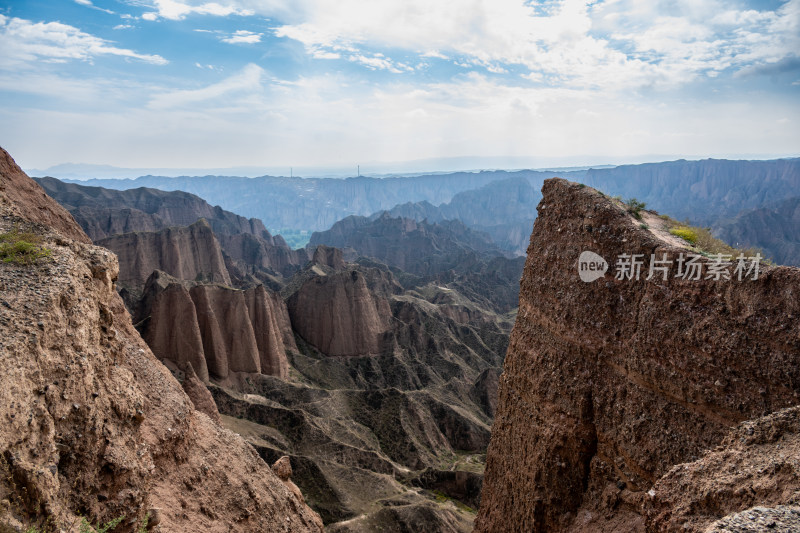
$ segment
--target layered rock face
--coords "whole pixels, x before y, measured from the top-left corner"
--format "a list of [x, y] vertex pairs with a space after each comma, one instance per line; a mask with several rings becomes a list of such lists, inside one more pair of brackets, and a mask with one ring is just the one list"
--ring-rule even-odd
[[[715, 447], [733, 425], [800, 402], [800, 269], [761, 266], [759, 279], [676, 279], [680, 254], [691, 254], [684, 242], [666, 233], [658, 217], [644, 212], [644, 228], [623, 206], [582, 185], [555, 179], [546, 181], [521, 283], [519, 311], [504, 365], [476, 531], [644, 531], [644, 507], [649, 503], [648, 490], [674, 465], [696, 459], [705, 450]], [[578, 277], [578, 258], [584, 250], [597, 253], [610, 263], [610, 272], [589, 284]], [[622, 254], [643, 254], [641, 279], [617, 279], [614, 268]], [[665, 281], [661, 270], [647, 281], [652, 256], [670, 266]], [[712, 261], [701, 257], [705, 277]]]
[[373, 355], [380, 352], [382, 336], [387, 331], [391, 311], [386, 299], [378, 297], [369, 290], [365, 276], [357, 270], [346, 270], [315, 276], [305, 282], [286, 302], [293, 327], [303, 338], [322, 352], [332, 356], [350, 356]]
[[323, 244], [344, 249], [354, 255], [372, 258], [414, 276], [403, 275], [403, 285], [407, 288], [416, 288], [431, 282], [452, 287], [483, 307], [505, 314], [516, 307], [518, 299], [518, 283], [525, 258], [518, 257], [512, 258], [504, 257], [507, 253], [496, 246], [487, 234], [471, 230], [458, 220], [446, 220], [433, 224], [400, 217], [393, 217], [385, 212], [372, 218], [350, 216], [340, 221], [327, 231], [313, 233], [309, 247]]
[[[7, 231], [15, 223], [42, 236], [52, 255], [36, 265], [0, 264], [0, 360], [3, 370], [0, 389], [0, 494], [3, 500], [0, 529], [25, 530], [33, 522], [63, 529], [76, 527], [82, 515], [94, 524], [126, 515], [118, 531], [133, 531], [148, 511], [159, 516], [162, 530], [175, 532], [214, 531], [270, 532], [275, 531], [322, 531], [319, 517], [300, 501], [242, 439], [196, 411], [178, 383], [138, 336], [114, 286], [118, 268], [116, 257], [105, 249], [87, 244], [87, 236], [75, 241], [69, 237], [82, 234], [79, 228], [49, 197], [27, 193], [38, 189], [14, 165], [0, 169], [0, 231]], [[49, 227], [30, 222], [51, 222]]]
[[156, 232], [145, 232], [116, 235], [96, 243], [114, 252], [119, 258], [120, 268], [119, 281], [123, 286], [142, 287], [154, 270], [161, 270], [179, 279], [214, 282], [230, 285], [231, 281], [219, 244], [209, 224], [201, 219], [190, 226], [169, 228]]
[[244, 291], [213, 284], [200, 284], [179, 280], [157, 270], [148, 280], [137, 316], [145, 340], [159, 359], [173, 362], [179, 370], [188, 362], [202, 381], [208, 382], [210, 378], [225, 380], [231, 373], [265, 374], [286, 378], [289, 372], [281, 324], [286, 314], [285, 305], [276, 295], [259, 286]]
[[365, 217], [348, 217], [334, 224], [329, 230], [312, 234], [310, 246], [321, 244], [344, 249], [353, 248], [361, 255], [378, 259], [407, 272], [419, 275], [428, 275], [458, 267], [476, 260], [472, 258], [479, 252], [501, 257], [504, 253], [491, 240], [488, 235], [471, 230], [458, 221], [442, 221], [436, 225], [405, 218], [393, 217], [386, 212], [372, 220]]
[[267, 235], [267, 237], [245, 233], [238, 234], [217, 234], [221, 246], [228, 255], [242, 266], [245, 271], [254, 272], [260, 269], [266, 269], [287, 276], [295, 272], [308, 261], [308, 256], [304, 249], [291, 250], [280, 235], [274, 237]]

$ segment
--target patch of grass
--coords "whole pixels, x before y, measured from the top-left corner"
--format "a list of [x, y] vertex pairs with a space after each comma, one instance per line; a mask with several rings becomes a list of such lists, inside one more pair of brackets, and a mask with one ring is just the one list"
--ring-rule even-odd
[[694, 229], [684, 226], [679, 227], [671, 228], [668, 233], [679, 237], [691, 244], [694, 245], [697, 243], [698, 237], [697, 233]]
[[33, 264], [42, 259], [48, 258], [52, 254], [51, 250], [42, 245], [43, 240], [41, 236], [31, 232], [25, 232], [20, 230], [19, 226], [15, 226], [11, 231], [0, 234], [0, 259], [4, 262], [28, 265]]
[[649, 230], [649, 225], [645, 223], [641, 223], [639, 227], [642, 229], [647, 230]]
[[684, 240], [688, 243], [699, 253], [706, 256], [713, 256], [718, 254], [729, 255], [734, 259], [743, 254], [747, 258], [760, 254], [762, 258], [761, 263], [769, 265], [773, 265], [772, 261], [766, 258], [764, 252], [757, 248], [736, 248], [713, 236], [710, 228], [705, 228], [691, 225], [688, 220], [682, 223], [666, 215], [660, 215], [660, 218], [666, 221], [666, 225], [672, 235], [676, 235]]

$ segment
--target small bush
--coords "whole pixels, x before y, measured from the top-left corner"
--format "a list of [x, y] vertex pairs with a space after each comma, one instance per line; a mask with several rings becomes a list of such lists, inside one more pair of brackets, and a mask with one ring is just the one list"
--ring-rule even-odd
[[647, 230], [649, 230], [649, 225], [645, 223], [641, 223], [639, 227], [642, 229]]
[[683, 239], [693, 245], [697, 243], [698, 237], [697, 232], [691, 228], [684, 226], [680, 227], [669, 229], [670, 234], [677, 236]]
[[51, 255], [51, 251], [42, 245], [42, 237], [30, 232], [24, 232], [20, 231], [19, 227], [15, 227], [9, 232], [0, 234], [0, 258], [4, 262], [30, 265]]
[[646, 203], [639, 201], [635, 198], [629, 198], [625, 203], [627, 207], [627, 211], [633, 215], [636, 219], [641, 220], [641, 216], [640, 211], [646, 207]]

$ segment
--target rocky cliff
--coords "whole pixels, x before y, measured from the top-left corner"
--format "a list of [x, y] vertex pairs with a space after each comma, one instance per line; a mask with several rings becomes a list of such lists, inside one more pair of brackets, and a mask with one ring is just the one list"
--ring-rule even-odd
[[325, 354], [333, 356], [351, 356], [374, 355], [381, 351], [383, 334], [388, 330], [391, 313], [387, 299], [370, 291], [365, 277], [358, 269], [349, 269], [342, 271], [320, 271], [302, 284], [286, 301], [293, 327], [301, 337]]
[[[0, 263], [0, 357], [3, 369], [0, 390], [0, 470], [0, 523], [4, 529], [25, 530], [30, 523], [76, 531], [82, 516], [94, 524], [125, 516], [115, 531], [133, 531], [148, 512], [163, 531], [321, 531], [320, 519], [300, 501], [242, 439], [196, 411], [178, 383], [139, 337], [114, 287], [118, 268], [115, 256], [103, 248], [91, 246], [74, 221], [11, 163], [0, 169], [0, 233], [16, 225], [39, 235], [51, 255], [35, 264]], [[0, 160], [12, 161], [3, 151]]]
[[285, 378], [289, 373], [281, 322], [286, 313], [284, 301], [260, 285], [243, 291], [216, 284], [190, 282], [178, 279], [156, 270], [147, 281], [136, 319], [143, 337], [159, 359], [172, 363], [176, 369], [182, 369], [187, 362], [201, 380], [208, 383], [211, 378], [223, 382], [232, 374], [265, 374]]
[[68, 210], [92, 240], [96, 241], [116, 234], [147, 231], [155, 231], [174, 226], [188, 226], [204, 217], [217, 235], [233, 235], [244, 233], [266, 238], [272, 238], [260, 220], [245, 218], [208, 203], [195, 195], [181, 191], [165, 191], [142, 187], [123, 191], [64, 182], [49, 177], [35, 179], [48, 194]]
[[[746, 274], [741, 281], [729, 264], [732, 279], [715, 279], [713, 262], [665, 231], [662, 219], [646, 211], [638, 221], [620, 204], [585, 186], [554, 179], [545, 182], [521, 283], [519, 311], [504, 365], [476, 531], [644, 531], [650, 488], [676, 464], [692, 461], [719, 444], [732, 426], [800, 402], [800, 269], [761, 266], [758, 278]], [[579, 258], [584, 250], [596, 253], [607, 261], [609, 272], [602, 275], [602, 259], [593, 258], [597, 280], [586, 283], [579, 277]], [[641, 276], [619, 276], [616, 268], [641, 259]], [[691, 262], [702, 265], [701, 280], [685, 275], [689, 254], [697, 255]], [[708, 506], [704, 512], [720, 517], [736, 509]], [[663, 529], [654, 521], [651, 530]]]
[[404, 273], [397, 276], [406, 288], [414, 288], [433, 282], [450, 286], [487, 308], [499, 313], [505, 313], [516, 307], [518, 299], [518, 283], [524, 262], [522, 257], [506, 258], [507, 253], [496, 246], [487, 234], [472, 230], [457, 220], [445, 220], [435, 223], [391, 216], [388, 212], [372, 218], [350, 216], [336, 223], [329, 231], [313, 233], [309, 246], [322, 244], [341, 248], [353, 258], [360, 256], [377, 260]]
[[419, 221], [426, 220], [431, 223], [446, 220], [459, 220], [472, 229], [487, 233], [501, 249], [524, 255], [536, 213], [535, 208], [542, 195], [523, 176], [495, 181], [476, 189], [460, 192], [454, 196], [450, 202], [435, 206], [425, 201], [421, 202], [401, 204], [387, 211], [393, 216], [409, 218]]
[[714, 234], [723, 240], [736, 246], [761, 248], [767, 256], [778, 264], [794, 266], [800, 266], [800, 197], [794, 197], [766, 206], [745, 211], [731, 219], [718, 221], [713, 227]]
[[230, 285], [231, 279], [226, 267], [221, 249], [210, 225], [202, 219], [187, 227], [170, 227], [157, 232], [142, 232], [117, 235], [98, 241], [97, 244], [106, 248], [118, 255], [120, 267], [119, 282], [122, 286], [141, 289], [154, 270], [161, 270], [179, 279], [214, 282]]

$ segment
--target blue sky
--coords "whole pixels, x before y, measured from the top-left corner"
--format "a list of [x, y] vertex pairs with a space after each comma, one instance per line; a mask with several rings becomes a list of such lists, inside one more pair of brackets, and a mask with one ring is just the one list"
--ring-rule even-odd
[[800, 0], [777, 1], [659, 0], [554, 1], [476, 0], [215, 0], [0, 0], [0, 143], [26, 168], [42, 168], [65, 162], [105, 164], [127, 167], [340, 166], [437, 158], [529, 158], [533, 165], [649, 160], [665, 157], [731, 157], [800, 155]]

